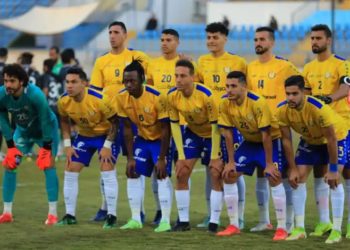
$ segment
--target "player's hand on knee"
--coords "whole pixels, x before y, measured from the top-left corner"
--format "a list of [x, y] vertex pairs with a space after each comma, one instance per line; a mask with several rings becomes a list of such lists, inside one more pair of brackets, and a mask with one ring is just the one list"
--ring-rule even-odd
[[331, 189], [335, 189], [338, 185], [340, 180], [340, 177], [338, 172], [332, 172], [328, 171], [325, 176], [324, 178], [325, 182], [329, 185]]
[[136, 172], [136, 163], [134, 159], [128, 159], [126, 167], [126, 176], [129, 178], [137, 178], [139, 176]]
[[175, 165], [175, 174], [177, 177], [182, 176], [182, 172], [183, 173], [185, 168], [187, 168], [187, 164], [186, 160], [179, 160], [181, 159], [177, 160], [176, 164]]
[[65, 147], [66, 159], [67, 159], [67, 163], [69, 166], [72, 161], [72, 157], [75, 156], [76, 158], [80, 158], [79, 157], [74, 148], [72, 147]]
[[52, 155], [51, 150], [43, 148], [40, 148], [38, 154], [37, 158], [36, 163], [39, 168], [39, 169], [44, 170], [51, 167], [53, 164], [52, 159]]
[[158, 179], [163, 179], [167, 177], [167, 173], [166, 168], [167, 163], [165, 159], [158, 159], [157, 163], [155, 165], [157, 176]]
[[10, 169], [15, 169], [20, 162], [20, 158], [24, 155], [15, 147], [11, 147], [13, 148], [8, 148], [7, 154], [6, 155], [2, 163], [2, 165], [6, 168], [12, 170]]
[[237, 173], [236, 171], [236, 167], [234, 162], [230, 162], [226, 164], [225, 164], [224, 168], [222, 172], [222, 177], [224, 180], [228, 180], [234, 177], [234, 175], [235, 177]]
[[264, 174], [269, 176], [272, 180], [273, 182], [277, 182], [281, 177], [281, 174], [279, 170], [278, 171], [278, 166], [273, 163], [268, 163], [264, 171]]
[[100, 150], [99, 159], [100, 157], [100, 162], [103, 163], [110, 163], [112, 166], [116, 160], [117, 159], [113, 156], [111, 148], [108, 148], [104, 147]]
[[298, 169], [294, 168], [292, 169], [290, 169], [289, 173], [288, 180], [292, 188], [295, 189], [299, 186], [298, 185], [300, 179], [300, 175]]

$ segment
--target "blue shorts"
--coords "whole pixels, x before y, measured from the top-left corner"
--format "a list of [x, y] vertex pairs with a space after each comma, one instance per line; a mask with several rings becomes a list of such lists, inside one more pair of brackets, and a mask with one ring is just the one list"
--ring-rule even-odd
[[[262, 143], [258, 143], [243, 141], [236, 151], [235, 154], [235, 160], [236, 168], [237, 172], [240, 172], [252, 176], [256, 167], [261, 167], [259, 168], [265, 169], [266, 165], [265, 155], [265, 151]], [[273, 154], [272, 156], [274, 164], [277, 166], [280, 172], [283, 172], [286, 166], [286, 162], [283, 153], [282, 144], [280, 139], [276, 139], [272, 141], [273, 145]]]
[[[13, 139], [15, 143], [17, 148], [25, 155], [31, 153], [33, 147], [36, 143], [39, 147], [43, 147], [43, 142], [42, 138], [33, 138], [28, 135], [25, 130], [21, 129], [17, 127], [14, 132]], [[56, 118], [55, 118], [52, 123], [47, 126], [51, 126], [52, 148], [51, 154], [55, 157], [57, 154], [60, 140], [60, 136], [58, 126], [58, 122]]]
[[346, 139], [347, 149], [346, 154], [347, 152], [347, 160], [345, 165], [344, 166], [345, 168], [350, 169], [350, 151], [349, 153], [350, 149], [350, 131], [348, 131], [348, 134]]
[[[161, 141], [159, 140], [149, 141], [151, 140], [146, 140], [141, 137], [137, 136], [134, 143], [134, 158], [136, 162], [136, 172], [141, 175], [143, 175], [149, 177], [151, 176], [155, 165], [157, 163], [160, 152], [161, 146]], [[167, 164], [167, 172], [168, 176], [171, 176], [171, 165]]]
[[[124, 140], [124, 124], [125, 123], [121, 122], [119, 124], [119, 129], [117, 135], [116, 141], [119, 146], [120, 144], [120, 149], [122, 152], [122, 153], [123, 156], [127, 156], [127, 149]], [[137, 135], [137, 126], [133, 123], [131, 121], [132, 130], [135, 138]], [[122, 118], [121, 120], [125, 119], [129, 119], [127, 118]]]
[[204, 138], [197, 135], [190, 130], [191, 129], [186, 128], [182, 136], [183, 138], [183, 144], [185, 157], [186, 159], [201, 158], [201, 163], [206, 166], [209, 165], [210, 160], [212, 143], [211, 142], [211, 138]]
[[[242, 143], [243, 139], [243, 137], [239, 131], [235, 128], [233, 128], [232, 131], [233, 133], [234, 149], [236, 151], [241, 143]], [[223, 137], [221, 137], [221, 146], [222, 158], [225, 163], [229, 162], [228, 161], [228, 157], [226, 145], [225, 138]]]
[[[103, 146], [106, 139], [106, 135], [92, 137], [88, 137], [84, 136], [78, 134], [76, 138], [74, 140], [72, 146], [75, 150], [79, 157], [72, 156], [72, 161], [81, 163], [85, 166], [88, 167], [91, 160], [91, 159], [96, 151], [99, 153]], [[116, 158], [113, 161], [114, 165], [116, 162], [116, 160], [120, 151], [120, 146], [116, 140], [112, 145], [111, 147], [112, 151], [112, 155]]]
[[[296, 165], [313, 165], [311, 166], [320, 165], [325, 165], [329, 164], [329, 156], [327, 146], [327, 144], [317, 145], [311, 145], [302, 139], [301, 139], [298, 146], [295, 159]], [[338, 141], [338, 164], [343, 165], [345, 164], [347, 155], [347, 147], [346, 140], [340, 140], [342, 141]]]

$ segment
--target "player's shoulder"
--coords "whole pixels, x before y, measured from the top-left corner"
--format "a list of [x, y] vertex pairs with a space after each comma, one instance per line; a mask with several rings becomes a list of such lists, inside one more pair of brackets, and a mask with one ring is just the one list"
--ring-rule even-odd
[[235, 60], [237, 60], [245, 62], [246, 60], [241, 56], [232, 52], [226, 52], [224, 55], [225, 58], [229, 58]]
[[2, 100], [6, 95], [6, 93], [5, 86], [0, 86], [0, 100]]
[[152, 95], [159, 96], [161, 95], [161, 92], [160, 92], [156, 89], [155, 88], [148, 85], [145, 85], [145, 92], [146, 92]]
[[87, 95], [90, 96], [94, 97], [95, 98], [100, 99], [102, 100], [104, 96], [102, 92], [95, 90], [96, 89], [87, 88]]
[[274, 57], [276, 60], [288, 62], [289, 60], [288, 59], [281, 56], [275, 55]]
[[333, 56], [333, 60], [334, 59], [337, 61], [341, 61], [342, 62], [346, 61], [346, 59], [338, 55], [334, 54]]
[[212, 59], [212, 55], [210, 54], [205, 54], [200, 56], [199, 55], [198, 61], [199, 63], [206, 60], [211, 60]]
[[288, 100], [285, 100], [281, 102], [277, 105], [277, 108], [280, 108], [287, 107], [288, 102], [286, 101]]
[[[131, 48], [128, 48], [128, 50], [132, 55], [137, 57], [148, 58], [148, 55], [144, 52], [140, 50], [135, 50]], [[135, 59], [137, 59], [136, 57]]]
[[212, 93], [210, 89], [204, 85], [199, 83], [195, 83], [195, 89], [200, 92], [209, 97], [213, 94]]
[[44, 94], [40, 88], [34, 84], [33, 83], [29, 83], [25, 88], [24, 90], [24, 94], [28, 96], [29, 98], [33, 100], [38, 100], [36, 99], [44, 96]]
[[307, 103], [309, 103], [309, 105], [318, 109], [321, 109], [324, 105], [321, 101], [316, 98], [311, 96], [307, 96], [306, 99]]
[[248, 91], [247, 94], [247, 98], [255, 102], [257, 101], [261, 101], [263, 98], [257, 94], [251, 91]]
[[260, 63], [258, 59], [256, 59], [254, 60], [249, 63], [248, 63], [247, 67], [250, 67], [255, 66], [260, 64]]
[[112, 56], [112, 54], [108, 51], [105, 52], [101, 54], [101, 55], [96, 58], [96, 62], [105, 60]]

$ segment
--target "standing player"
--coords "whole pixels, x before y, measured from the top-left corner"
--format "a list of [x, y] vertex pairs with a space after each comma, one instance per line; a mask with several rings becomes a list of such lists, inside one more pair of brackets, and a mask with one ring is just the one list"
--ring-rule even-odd
[[[288, 77], [299, 73], [295, 66], [287, 60], [277, 56], [273, 55], [273, 49], [275, 42], [274, 30], [269, 27], [261, 27], [256, 29], [254, 39], [255, 49], [258, 59], [249, 64], [247, 70], [247, 80], [248, 88], [256, 93], [265, 97], [267, 103], [273, 115], [276, 114], [277, 109], [277, 105], [285, 99], [284, 82]], [[252, 232], [268, 229], [272, 229], [269, 216], [269, 187], [268, 180], [265, 178], [262, 170], [258, 168], [257, 174], [256, 193], [259, 209], [259, 224], [251, 229]], [[293, 213], [292, 194], [292, 189], [290, 186], [286, 177], [286, 173], [283, 173], [283, 183], [286, 191], [287, 203], [287, 231], [290, 232], [293, 226], [294, 217]]]
[[[206, 29], [207, 37], [207, 47], [210, 53], [202, 56], [198, 60], [198, 73], [200, 81], [212, 91], [215, 103], [218, 106], [222, 97], [225, 93], [225, 85], [226, 77], [228, 73], [235, 70], [239, 71], [246, 72], [246, 61], [241, 57], [225, 51], [225, 47], [229, 31], [227, 27], [221, 23], [212, 23], [207, 25]], [[238, 179], [238, 181], [240, 204], [239, 203], [240, 228], [244, 228], [244, 217], [245, 195], [245, 184], [243, 176]], [[206, 192], [208, 214], [209, 216], [211, 210], [211, 206], [214, 205], [210, 200], [210, 196], [211, 190], [209, 169], [207, 167]], [[238, 145], [241, 141], [241, 135], [235, 129], [233, 134]], [[202, 223], [196, 226], [200, 227], [206, 227], [210, 221], [210, 216]]]
[[[0, 126], [7, 143], [8, 150], [5, 158], [2, 164], [5, 168], [3, 179], [3, 191], [4, 209], [3, 213], [0, 217], [0, 223], [13, 222], [12, 205], [16, 187], [17, 166], [22, 155], [31, 152], [33, 145], [37, 144], [40, 148], [38, 153], [37, 164], [40, 170], [44, 171], [46, 182], [46, 188], [49, 204], [49, 212], [45, 224], [50, 225], [55, 224], [57, 220], [58, 180], [54, 163], [54, 159], [56, 155], [59, 140], [57, 119], [49, 107], [46, 98], [40, 89], [32, 84], [28, 84], [29, 79], [26, 73], [20, 65], [14, 64], [6, 65], [3, 71], [4, 81], [4, 86], [0, 86]], [[9, 120], [9, 113], [16, 125], [16, 129], [13, 134]]]
[[[3, 84], [3, 72], [2, 74], [4, 67], [5, 67], [8, 55], [8, 51], [7, 48], [0, 48], [0, 86], [4, 85]], [[2, 133], [0, 128], [0, 161], [2, 161], [3, 160], [5, 156], [1, 150], [2, 146], [3, 138]]]
[[[58, 103], [58, 109], [60, 116], [61, 126], [67, 159], [64, 178], [64, 195], [66, 210], [66, 214], [61, 221], [56, 224], [61, 225], [71, 225], [77, 223], [75, 216], [76, 205], [78, 193], [78, 179], [80, 171], [85, 167], [89, 166], [93, 154], [98, 150], [100, 162], [101, 176], [104, 183], [104, 189], [107, 205], [107, 217], [103, 228], [113, 228], [116, 224], [116, 205], [118, 193], [118, 184], [114, 167], [118, 154], [119, 150], [118, 146], [114, 143], [118, 127], [118, 122], [116, 112], [111, 108], [111, 104], [106, 96], [94, 90], [86, 88], [84, 79], [85, 75], [81, 68], [73, 67], [67, 71], [66, 79], [66, 87], [67, 93], [63, 94]], [[78, 130], [78, 134], [72, 143], [70, 137], [71, 129], [69, 119], [73, 120]]]
[[[127, 30], [125, 24], [122, 22], [116, 21], [109, 24], [109, 40], [111, 48], [110, 52], [96, 59], [92, 73], [90, 83], [90, 87], [96, 90], [102, 91], [103, 90], [107, 95], [112, 96], [118, 93], [124, 86], [122, 82], [123, 72], [124, 69], [133, 59], [141, 61], [143, 67], [147, 72], [148, 62], [149, 60], [147, 55], [140, 51], [132, 50], [125, 47], [127, 38]], [[105, 199], [103, 192], [103, 183], [101, 179], [101, 186], [102, 202], [100, 210], [97, 213], [94, 219], [96, 221], [104, 220], [107, 214]], [[122, 145], [122, 132], [117, 134]]]
[[[209, 224], [209, 231], [216, 231], [222, 205], [222, 185], [216, 175], [216, 169], [220, 169], [223, 165], [219, 157], [220, 145], [220, 134], [217, 125], [217, 110], [212, 92], [206, 87], [200, 84], [194, 83], [194, 66], [190, 61], [182, 59], [177, 61], [175, 70], [176, 86], [168, 92], [169, 115], [171, 122], [171, 127], [172, 135], [178, 151], [178, 159], [175, 170], [177, 179], [175, 193], [179, 217], [179, 222], [173, 228], [174, 231], [185, 231], [190, 230], [189, 217], [189, 211], [190, 197], [188, 181], [196, 161], [201, 157], [204, 163], [210, 166], [213, 180], [213, 190], [210, 198], [218, 206], [214, 209], [212, 206], [211, 219], [214, 222]], [[183, 116], [187, 124], [186, 129], [182, 135], [179, 123], [180, 115]]]
[[[115, 98], [117, 102], [116, 106], [119, 117], [123, 118], [125, 143], [127, 148], [127, 167], [126, 171], [127, 177], [127, 190], [129, 202], [132, 214], [132, 218], [120, 229], [138, 229], [142, 228], [140, 212], [144, 189], [140, 175], [150, 177], [155, 169], [157, 178], [159, 199], [162, 217], [158, 227], [155, 230], [155, 232], [163, 232], [171, 230], [170, 219], [172, 192], [172, 186], [169, 177], [171, 173], [171, 168], [167, 169], [166, 157], [170, 139], [170, 129], [168, 117], [166, 95], [149, 86], [144, 86], [145, 76], [144, 70], [138, 61], [134, 61], [125, 67], [123, 80], [125, 87]], [[131, 122], [137, 125], [138, 134], [135, 140], [131, 126]]]
[[[347, 103], [346, 98], [350, 87], [345, 84], [346, 77], [350, 75], [350, 63], [340, 57], [331, 53], [332, 33], [327, 25], [316, 25], [311, 28], [311, 40], [312, 52], [317, 55], [314, 60], [304, 66], [303, 75], [306, 81], [305, 88], [311, 92], [311, 94], [319, 98], [329, 105], [341, 116], [342, 116], [347, 124], [347, 128], [350, 128], [350, 107]], [[314, 184], [316, 200], [320, 217], [320, 223], [316, 226], [315, 231], [310, 235], [321, 236], [332, 228], [329, 216], [329, 186], [324, 183], [323, 177], [327, 168], [314, 168]], [[350, 158], [345, 166], [343, 173], [345, 179], [348, 198], [350, 200]], [[350, 210], [349, 208], [348, 221], [347, 237], [350, 238]], [[348, 143], [350, 143], [350, 132], [348, 138]]]
[[[306, 185], [307, 178], [312, 169], [319, 169], [325, 174], [322, 176], [328, 183], [331, 188], [331, 197], [333, 220], [333, 229], [325, 243], [336, 243], [341, 241], [341, 228], [344, 206], [344, 190], [340, 178], [346, 158], [348, 152], [346, 142], [347, 130], [347, 126], [345, 122], [335, 111], [325, 104], [313, 97], [304, 95], [304, 81], [303, 77], [299, 75], [289, 77], [285, 82], [285, 89], [288, 100], [279, 104], [278, 116], [283, 138], [283, 143], [290, 168], [289, 179], [293, 188], [293, 200], [296, 222], [296, 227], [286, 240], [295, 240], [307, 237], [304, 224], [306, 198], [307, 194]], [[296, 154], [295, 162], [290, 129], [291, 128], [301, 135], [301, 139]], [[328, 198], [320, 202], [328, 202]]]
[[[223, 231], [218, 233], [219, 236], [226, 236], [240, 233], [238, 221], [238, 193], [236, 183], [238, 176], [244, 174], [249, 175], [253, 175], [255, 167], [261, 168], [268, 179], [272, 192], [272, 198], [274, 203], [278, 225], [273, 239], [274, 241], [285, 240], [288, 235], [286, 228], [286, 196], [281, 175], [285, 164], [282, 160], [281, 137], [277, 120], [272, 114], [264, 98], [252, 92], [247, 90], [246, 78], [244, 73], [237, 71], [233, 71], [228, 74], [226, 83], [227, 95], [223, 96], [219, 109], [219, 126], [223, 127], [222, 133], [225, 138], [229, 159], [222, 172], [224, 180], [224, 196], [230, 220], [230, 225]], [[244, 139], [236, 151], [233, 150], [234, 146], [234, 142], [232, 134], [232, 127], [236, 127], [241, 133]]]

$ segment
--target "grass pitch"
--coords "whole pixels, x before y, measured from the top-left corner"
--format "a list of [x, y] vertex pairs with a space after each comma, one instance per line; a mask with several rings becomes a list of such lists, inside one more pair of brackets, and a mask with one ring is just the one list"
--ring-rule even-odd
[[[154, 198], [151, 190], [150, 179], [147, 179], [145, 200], [146, 212], [146, 224], [142, 230], [134, 231], [123, 231], [119, 229], [103, 230], [102, 223], [94, 223], [89, 221], [99, 207], [100, 203], [99, 178], [99, 169], [95, 158], [91, 167], [83, 170], [79, 178], [79, 193], [77, 209], [77, 215], [78, 225], [63, 227], [46, 227], [44, 223], [48, 208], [44, 183], [44, 174], [38, 170], [34, 163], [24, 160], [18, 170], [18, 183], [14, 206], [14, 223], [0, 225], [0, 249], [148, 249], [266, 249], [328, 249], [332, 248], [341, 249], [350, 249], [350, 240], [345, 239], [339, 244], [331, 246], [325, 244], [326, 237], [318, 238], [309, 237], [305, 240], [290, 242], [272, 242], [273, 231], [261, 233], [250, 233], [249, 229], [258, 222], [258, 212], [255, 195], [255, 177], [246, 177], [247, 190], [246, 199], [245, 228], [239, 236], [225, 238], [209, 235], [206, 231], [195, 228], [196, 224], [200, 222], [206, 215], [206, 209], [204, 189], [205, 172], [199, 164], [192, 176], [191, 199], [191, 211], [190, 215], [192, 230], [188, 232], [178, 233], [154, 233], [151, 223], [155, 212]], [[120, 158], [117, 165], [119, 188], [118, 213], [118, 226], [123, 225], [131, 215], [126, 195], [125, 158]], [[310, 177], [306, 211], [306, 232], [311, 232], [318, 219], [318, 214], [315, 206], [311, 175]], [[60, 182], [59, 215], [60, 219], [65, 213], [62, 193], [63, 183], [64, 162], [57, 162], [57, 166]], [[224, 207], [222, 215], [222, 223], [225, 227], [229, 221]], [[171, 220], [175, 221], [177, 216], [175, 202], [174, 200]], [[270, 216], [274, 225], [276, 225], [274, 213], [271, 202]], [[347, 216], [344, 217], [343, 230], [345, 232]], [[2, 179], [3, 171], [0, 171], [0, 178]]]

